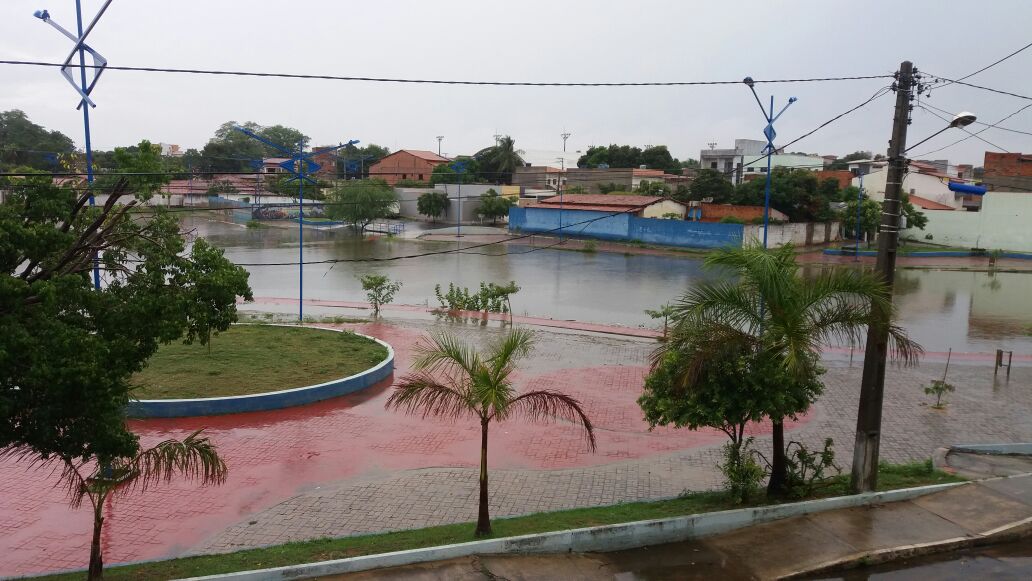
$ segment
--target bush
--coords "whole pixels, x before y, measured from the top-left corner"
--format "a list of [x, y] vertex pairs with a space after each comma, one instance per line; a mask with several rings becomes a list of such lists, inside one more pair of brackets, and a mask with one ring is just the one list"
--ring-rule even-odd
[[927, 240], [933, 240], [934, 238], [933, 234], [929, 233], [925, 235], [924, 239]]
[[732, 224], [745, 224], [745, 221], [735, 216], [726, 216], [720, 219], [719, 223]]
[[264, 227], [264, 226], [259, 220], [251, 219], [246, 224], [247, 229], [256, 229]]
[[443, 309], [450, 311], [474, 311], [511, 313], [510, 296], [517, 293], [521, 288], [513, 281], [506, 285], [500, 285], [481, 282], [479, 292], [471, 293], [468, 288], [459, 287], [450, 282], [447, 293], [442, 293], [442, 288], [440, 284], [435, 285], [435, 295]]
[[833, 439], [827, 438], [821, 451], [810, 452], [803, 444], [795, 441], [791, 442], [786, 446], [787, 462], [786, 485], [788, 496], [796, 498], [807, 498], [812, 496], [817, 489], [830, 485], [833, 478], [839, 475], [841, 469], [834, 463]]
[[581, 251], [587, 253], [595, 253], [597, 250], [597, 243], [593, 240], [588, 240], [582, 245]]
[[928, 395], [936, 395], [936, 403], [932, 406], [936, 409], [941, 409], [945, 406], [942, 403], [942, 397], [947, 393], [951, 393], [955, 391], [955, 386], [943, 380], [933, 380], [930, 385], [924, 388], [924, 392]]
[[748, 502], [759, 489], [762, 481], [766, 474], [764, 470], [756, 460], [756, 456], [752, 450], [753, 438], [749, 437], [741, 443], [730, 442], [724, 445], [722, 450], [724, 461], [717, 465], [724, 478], [724, 487], [733, 502], [737, 504]]
[[395, 187], [420, 188], [424, 188], [429, 187], [429, 182], [425, 181], [416, 180], [408, 179], [402, 179], [394, 183]]
[[366, 296], [373, 310], [373, 317], [378, 316], [380, 308], [383, 304], [389, 304], [393, 299], [395, 295], [402, 285], [400, 282], [392, 281], [385, 275], [380, 275], [370, 274], [360, 277], [362, 289], [367, 292]]

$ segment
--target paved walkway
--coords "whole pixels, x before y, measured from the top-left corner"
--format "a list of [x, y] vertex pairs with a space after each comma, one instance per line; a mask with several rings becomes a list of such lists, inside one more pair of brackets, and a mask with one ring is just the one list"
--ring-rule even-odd
[[[205, 427], [231, 466], [229, 482], [221, 488], [200, 488], [182, 482], [117, 500], [110, 507], [104, 541], [110, 563], [259, 546], [290, 540], [409, 528], [473, 519], [477, 426], [423, 419], [383, 410], [390, 385], [383, 384], [357, 395], [278, 412], [173, 420], [144, 420], [131, 422], [145, 444]], [[535, 352], [517, 377], [520, 389], [555, 388], [579, 397], [598, 426], [598, 453], [589, 454], [580, 435], [567, 425], [502, 424], [491, 433], [492, 509], [502, 515], [668, 497], [685, 490], [713, 489], [720, 481], [714, 468], [725, 436], [713, 431], [648, 430], [635, 403], [654, 341], [541, 329]], [[942, 443], [1032, 440], [1032, 368], [1015, 366], [1010, 382], [993, 381], [991, 367], [953, 364], [949, 376], [959, 389], [944, 412], [930, 409], [920, 387], [942, 374], [941, 364], [928, 364], [916, 369], [893, 370], [887, 388], [883, 456], [890, 461], [925, 459]], [[90, 521], [87, 509], [69, 510], [53, 475], [5, 459], [0, 466], [0, 576], [85, 566], [88, 550]], [[826, 392], [811, 413], [790, 427], [789, 437], [816, 446], [827, 436], [834, 437], [842, 468], [848, 468], [860, 370], [844, 362], [830, 362]], [[384, 339], [396, 347], [399, 373], [407, 369], [415, 342], [426, 330], [447, 325], [479, 341], [501, 334], [496, 322], [483, 326], [421, 320], [347, 326]], [[766, 426], [754, 426], [760, 447], [767, 447]]]
[[971, 483], [908, 501], [823, 512], [763, 524], [704, 539], [609, 553], [582, 554], [478, 556], [322, 578], [328, 581], [455, 579], [464, 581], [565, 579], [569, 580], [622, 579], [679, 580], [771, 580], [800, 575], [836, 565], [878, 561], [918, 553], [928, 546], [957, 547], [1026, 532], [1032, 527], [1032, 475]]

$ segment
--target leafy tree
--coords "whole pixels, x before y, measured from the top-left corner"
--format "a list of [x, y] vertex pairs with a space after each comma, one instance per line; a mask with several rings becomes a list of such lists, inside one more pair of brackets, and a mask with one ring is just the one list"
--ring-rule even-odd
[[681, 164], [683, 168], [688, 169], [699, 169], [701, 166], [698, 160], [691, 158], [682, 161]]
[[829, 165], [829, 169], [836, 170], [843, 170], [848, 169], [849, 162], [860, 160], [868, 160], [872, 159], [872, 152], [868, 151], [856, 151], [835, 160]]
[[730, 203], [734, 197], [735, 189], [729, 180], [720, 172], [710, 169], [700, 169], [689, 187], [689, 200], [698, 201], [711, 197], [714, 203]]
[[908, 228], [924, 229], [928, 221], [926, 216], [910, 202], [909, 194], [901, 191], [901, 207], [903, 215], [906, 216]]
[[653, 319], [663, 319], [663, 329], [662, 340], [666, 340], [668, 334], [669, 318], [675, 313], [672, 305], [668, 303], [661, 306], [657, 310], [646, 309], [644, 313]]
[[[266, 182], [266, 187], [269, 191], [280, 195], [289, 197], [296, 201], [299, 195], [299, 180], [288, 174], [282, 174], [272, 178]], [[318, 179], [314, 184], [306, 181], [301, 188], [304, 198], [308, 200], [320, 200], [327, 199], [323, 189], [330, 188], [329, 183]]]
[[635, 188], [634, 193], [642, 195], [668, 197], [671, 193], [671, 189], [669, 185], [661, 181], [642, 181], [637, 188]]
[[447, 194], [443, 192], [426, 192], [418, 197], [417, 202], [417, 211], [422, 215], [429, 217], [434, 222], [445, 212], [449, 205], [449, 200]]
[[[865, 196], [861, 202], [860, 225], [860, 231], [868, 242], [874, 239], [881, 217], [881, 204], [870, 199]], [[842, 224], [847, 237], [854, 240], [857, 238], [857, 198], [853, 197], [847, 201], [841, 216]]]
[[387, 408], [402, 409], [408, 413], [456, 419], [467, 418], [479, 420], [481, 429], [479, 488], [479, 506], [475, 537], [489, 536], [492, 532], [488, 504], [488, 436], [490, 423], [523, 417], [532, 421], [564, 421], [580, 426], [584, 432], [591, 450], [595, 449], [594, 427], [577, 400], [558, 391], [538, 390], [518, 394], [511, 378], [520, 360], [527, 356], [532, 348], [532, 335], [528, 330], [513, 328], [503, 338], [482, 352], [446, 333], [433, 334], [418, 346], [412, 372], [403, 378], [386, 403]]
[[567, 194], [585, 194], [589, 193], [585, 187], [578, 185], [574, 185], [576, 186], [572, 186], [564, 188], [564, 192]]
[[649, 147], [642, 150], [638, 166], [643, 165], [650, 169], [660, 169], [667, 173], [679, 175], [682, 173], [682, 166], [680, 161], [672, 157], [666, 145], [659, 145], [657, 146]]
[[[112, 155], [113, 167], [110, 171], [98, 174], [95, 179], [95, 188], [102, 191], [112, 190], [118, 182], [124, 181], [128, 192], [143, 200], [148, 200], [171, 180], [171, 175], [167, 170], [165, 162], [160, 153], [160, 146], [143, 139], [137, 146], [115, 149]], [[138, 175], [119, 175], [121, 174], [140, 174]]]
[[[773, 448], [768, 494], [778, 496], [786, 492], [787, 464], [783, 419], [805, 411], [819, 392], [820, 353], [827, 344], [860, 343], [869, 325], [880, 321], [874, 313], [894, 313], [891, 296], [885, 284], [873, 274], [852, 269], [829, 269], [807, 278], [801, 277], [794, 250], [789, 246], [768, 250], [755, 244], [740, 248], [721, 249], [708, 256], [704, 264], [728, 270], [735, 278], [702, 284], [689, 290], [675, 306], [674, 323], [669, 340], [658, 348], [653, 357], [652, 373], [671, 372], [674, 386], [688, 393], [703, 388], [706, 368], [727, 353], [756, 353], [763, 365], [777, 365], [788, 380], [769, 383], [770, 398], [778, 405], [764, 411], [773, 424]], [[889, 333], [893, 356], [907, 362], [916, 361], [922, 349], [897, 324], [889, 323]], [[669, 357], [677, 364], [672, 371], [663, 368]], [[779, 376], [765, 371], [764, 377]]]
[[30, 120], [22, 110], [14, 109], [0, 112], [0, 167], [27, 166], [33, 169], [52, 171], [59, 168], [61, 155], [74, 154], [75, 148], [73, 140], [59, 131], [50, 131]]
[[830, 201], [839, 201], [843, 200], [843, 191], [838, 180], [834, 178], [827, 178], [820, 181], [818, 185], [817, 192], [818, 196], [819, 196]]
[[[473, 183], [477, 181], [477, 176], [480, 170], [480, 163], [476, 158], [464, 157], [457, 157], [452, 163], [436, 165], [431, 174], [430, 185], [432, 187], [438, 184], [458, 184]], [[461, 167], [462, 171], [458, 171]]]
[[307, 144], [309, 140], [301, 131], [280, 125], [265, 127], [250, 121], [240, 124], [233, 121], [229, 121], [219, 126], [214, 135], [202, 149], [201, 154], [205, 170], [219, 172], [253, 171], [252, 161], [272, 157], [284, 157], [284, 153], [249, 136], [235, 129], [236, 125], [242, 127], [272, 142], [292, 151], [296, 149], [299, 141]]
[[[200, 481], [202, 485], [219, 485], [225, 482], [228, 470], [213, 444], [197, 430], [182, 441], [170, 439], [130, 456], [107, 459], [94, 458], [91, 462], [80, 462], [54, 457], [42, 464], [59, 464], [62, 469], [62, 481], [68, 491], [71, 507], [77, 510], [87, 498], [93, 510], [93, 529], [87, 581], [103, 579], [103, 556], [101, 538], [104, 521], [104, 507], [119, 495], [126, 495], [138, 489], [145, 492], [148, 488], [163, 482], [170, 482], [177, 475]], [[9, 448], [1, 455], [20, 456], [36, 460], [33, 451]]]
[[187, 325], [184, 337], [184, 343], [189, 344], [196, 340], [207, 347], [210, 356], [212, 337], [238, 320], [236, 310], [225, 309], [224, 305], [232, 303], [238, 295], [251, 299], [251, 290], [248, 285], [248, 272], [241, 268], [222, 268], [227, 262], [224, 256], [224, 250], [213, 246], [201, 237], [195, 241], [191, 250], [191, 260], [186, 266], [190, 271], [189, 276], [198, 281], [194, 286], [184, 290], [185, 294], [182, 298], [186, 309]]
[[643, 165], [650, 169], [659, 169], [672, 174], [681, 174], [684, 167], [680, 161], [673, 157], [665, 145], [654, 146], [643, 149], [634, 146], [610, 144], [609, 146], [591, 146], [578, 160], [577, 167], [590, 168], [603, 166], [613, 168], [637, 168]]
[[393, 301], [394, 296], [402, 286], [402, 282], [392, 281], [385, 275], [368, 274], [360, 278], [362, 289], [367, 292], [366, 296], [373, 309], [373, 316], [377, 317], [379, 313], [381, 305], [388, 304]]
[[331, 203], [327, 205], [327, 216], [350, 224], [355, 231], [361, 234], [372, 221], [386, 218], [396, 211], [398, 198], [394, 190], [383, 179], [368, 179], [366, 180], [349, 180], [341, 183], [330, 191], [328, 198]]
[[498, 218], [507, 217], [510, 209], [514, 204], [510, 198], [500, 196], [494, 189], [490, 189], [480, 196], [479, 205], [476, 211], [482, 218], [490, 218], [492, 223], [495, 224]]
[[630, 192], [626, 192], [622, 190], [622, 186], [613, 182], [608, 183], [601, 183], [597, 184], [598, 189], [601, 194], [630, 194]]
[[[127, 183], [117, 183], [105, 205], [89, 208], [86, 195], [53, 184], [49, 176], [25, 178], [26, 188], [9, 194], [0, 209], [0, 276], [0, 387], [0, 414], [9, 421], [0, 422], [0, 451], [78, 466], [91, 462], [114, 466], [140, 454], [137, 438], [126, 426], [125, 408], [130, 396], [129, 379], [162, 344], [179, 339], [192, 327], [198, 295], [227, 297], [210, 303], [205, 307], [227, 322], [236, 314], [236, 295], [214, 291], [216, 287], [235, 287], [248, 273], [221, 257], [206, 256], [198, 243], [187, 253], [177, 218], [160, 209], [144, 216], [130, 212], [138, 203], [126, 196]], [[105, 284], [97, 291], [90, 280], [95, 249], [99, 249]], [[245, 286], [237, 291], [249, 301], [252, 293]]]
[[345, 179], [363, 179], [369, 177], [369, 166], [390, 154], [390, 150], [386, 147], [375, 144], [370, 144], [360, 147], [352, 144], [340, 149], [338, 154], [337, 165], [337, 175]]
[[474, 157], [479, 163], [478, 175], [489, 182], [510, 184], [516, 168], [524, 165], [524, 161], [519, 152], [515, 149], [514, 140], [509, 136], [504, 136], [499, 139], [495, 145], [484, 149], [476, 153]]
[[[816, 173], [803, 169], [795, 169], [783, 167], [773, 168], [771, 176], [771, 189], [770, 206], [786, 214], [791, 222], [828, 221], [833, 215], [830, 205], [832, 200], [819, 191]], [[733, 202], [742, 205], [763, 205], [765, 197], [765, 180], [758, 179], [741, 183], [735, 190]]]
[[229, 194], [238, 193], [238, 190], [234, 184], [226, 180], [213, 180], [208, 188], [207, 193], [209, 196], [222, 194], [224, 193]]

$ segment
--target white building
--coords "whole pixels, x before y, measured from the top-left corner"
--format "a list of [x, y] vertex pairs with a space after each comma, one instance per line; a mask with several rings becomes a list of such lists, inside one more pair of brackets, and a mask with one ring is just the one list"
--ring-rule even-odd
[[[763, 154], [767, 142], [760, 140], [736, 139], [734, 149], [718, 149], [714, 147], [700, 152], [700, 168], [722, 172], [734, 185], [764, 176], [767, 171], [767, 156]], [[814, 155], [775, 153], [771, 158], [771, 168], [782, 167], [820, 171], [824, 166], [824, 158]]]
[[[916, 161], [911, 163], [903, 182], [902, 191], [909, 194], [910, 200], [916, 207], [932, 210], [964, 210], [963, 194], [954, 192], [949, 189], [950, 175], [940, 172], [938, 167]], [[863, 186], [866, 193], [872, 200], [880, 202], [884, 200], [888, 170], [887, 166], [872, 168], [870, 173], [863, 177]], [[860, 187], [860, 177], [852, 180], [854, 186]]]

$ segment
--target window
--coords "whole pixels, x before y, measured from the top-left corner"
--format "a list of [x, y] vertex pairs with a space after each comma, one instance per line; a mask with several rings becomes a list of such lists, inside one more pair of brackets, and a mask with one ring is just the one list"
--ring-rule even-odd
[[419, 181], [423, 181], [424, 179], [424, 174], [419, 174], [418, 177]]
[[407, 174], [402, 174], [402, 178], [403, 180], [407, 180], [408, 178]]
[[755, 171], [755, 168], [753, 167], [747, 167], [746, 170], [747, 173], [751, 173]]
[[767, 173], [767, 168], [765, 167], [761, 167], [760, 170], [761, 173]]
[[710, 163], [710, 168], [716, 170], [718, 167], [717, 161], [716, 163], [715, 161]]

